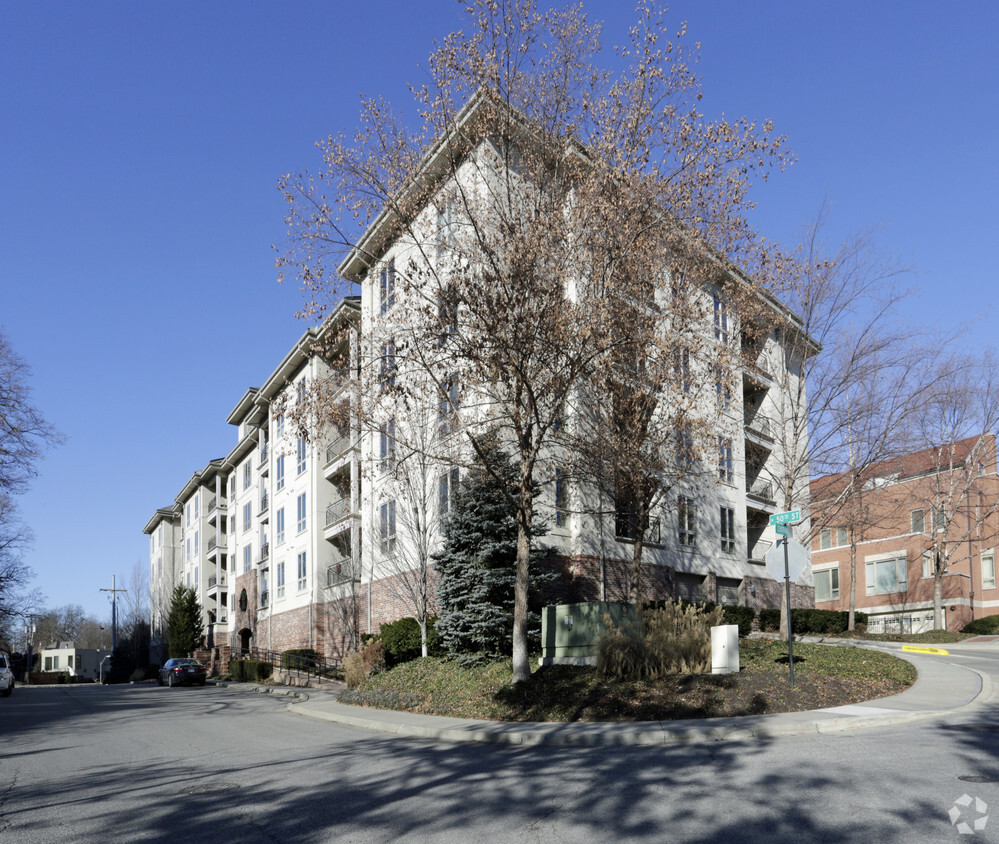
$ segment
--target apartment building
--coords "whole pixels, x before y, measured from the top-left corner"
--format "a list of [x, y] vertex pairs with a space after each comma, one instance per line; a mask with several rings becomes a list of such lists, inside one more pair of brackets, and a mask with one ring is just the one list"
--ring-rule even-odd
[[[841, 501], [847, 478], [841, 475], [816, 479], [811, 483], [813, 519], [830, 526], [821, 530], [811, 546], [816, 608], [846, 610], [849, 606], [851, 560], [855, 560], [855, 608], [869, 615], [868, 628], [871, 632], [917, 633], [935, 629], [959, 630], [974, 618], [999, 613], [999, 594], [995, 574], [995, 548], [999, 541], [999, 478], [997, 474], [995, 436], [988, 433], [881, 463], [866, 473], [857, 490], [845, 501]], [[943, 618], [934, 619], [934, 590], [939, 582]], [[939, 579], [934, 576], [937, 558], [945, 558], [946, 567]]]
[[[356, 365], [356, 299], [344, 299], [322, 326], [306, 331], [261, 387], [247, 390], [226, 419], [236, 429], [236, 444], [226, 457], [215, 459], [188, 479], [170, 507], [158, 509], [143, 530], [150, 536], [150, 586], [154, 660], [165, 659], [165, 632], [171, 594], [177, 584], [195, 588], [203, 611], [207, 648], [224, 660], [231, 651], [313, 648], [326, 653], [332, 647], [329, 616], [343, 597], [353, 606], [353, 558], [360, 547], [358, 509], [360, 477], [356, 448], [356, 419], [349, 411], [353, 397], [351, 367]], [[341, 409], [335, 423], [313, 424], [306, 416], [308, 402], [323, 402]]]

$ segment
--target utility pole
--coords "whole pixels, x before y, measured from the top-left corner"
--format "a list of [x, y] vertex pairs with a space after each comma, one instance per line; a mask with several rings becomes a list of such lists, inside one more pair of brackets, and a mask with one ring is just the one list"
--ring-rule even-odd
[[115, 588], [115, 576], [112, 574], [112, 587], [109, 589], [103, 588], [99, 590], [105, 592], [110, 592], [112, 596], [112, 654], [117, 647], [117, 625], [116, 602], [116, 597], [118, 592], [125, 592], [128, 590]]

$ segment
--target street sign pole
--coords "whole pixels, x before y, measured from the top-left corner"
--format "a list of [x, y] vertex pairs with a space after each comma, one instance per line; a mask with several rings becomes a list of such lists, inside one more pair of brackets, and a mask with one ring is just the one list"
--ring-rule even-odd
[[788, 539], [785, 537], [783, 541], [784, 545], [785, 581], [787, 609], [788, 639], [789, 665], [790, 686], [794, 689], [793, 647], [793, 637], [791, 607], [791, 596], [788, 555]]

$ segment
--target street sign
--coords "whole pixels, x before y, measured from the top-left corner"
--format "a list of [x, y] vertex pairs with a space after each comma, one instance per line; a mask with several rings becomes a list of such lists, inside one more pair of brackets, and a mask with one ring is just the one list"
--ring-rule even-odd
[[786, 537], [791, 537], [792, 533], [791, 527], [787, 525], [783, 524], [779, 524], [775, 526], [775, 530], [777, 534]]
[[770, 515], [769, 520], [769, 525], [778, 525], [793, 522], [797, 522], [801, 520], [801, 513], [800, 509]]
[[808, 550], [794, 539], [781, 539], [770, 548], [765, 554], [766, 570], [771, 577], [779, 582], [783, 582], [785, 574], [785, 558], [784, 549], [786, 543], [788, 550], [788, 574], [792, 583], [797, 582], [801, 575], [809, 568], [810, 563]]

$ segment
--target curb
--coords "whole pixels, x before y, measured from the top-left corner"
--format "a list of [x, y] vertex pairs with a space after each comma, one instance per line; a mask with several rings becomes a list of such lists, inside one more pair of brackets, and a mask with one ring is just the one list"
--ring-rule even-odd
[[[296, 698], [296, 703], [302, 703], [309, 700], [309, 695], [296, 689], [290, 688], [270, 686], [261, 686], [253, 684], [232, 683], [228, 681], [220, 681], [215, 683], [216, 687], [252, 692], [259, 694], [268, 694], [277, 696], [290, 697]], [[289, 704], [290, 707], [295, 704]]]

